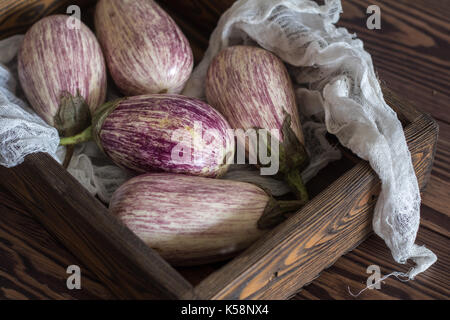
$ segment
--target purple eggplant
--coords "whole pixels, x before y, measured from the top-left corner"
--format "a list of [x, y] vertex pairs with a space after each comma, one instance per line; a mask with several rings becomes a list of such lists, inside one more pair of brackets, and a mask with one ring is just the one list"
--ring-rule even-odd
[[38, 115], [48, 123], [57, 128], [61, 136], [69, 136], [77, 133], [89, 126], [91, 113], [104, 102], [106, 94], [106, 72], [104, 58], [99, 44], [94, 34], [81, 21], [79, 27], [72, 27], [69, 20], [74, 18], [64, 15], [53, 15], [40, 20], [32, 26], [25, 36], [18, 55], [18, 73], [22, 88], [29, 102]]
[[274, 216], [280, 218], [284, 214], [293, 212], [302, 205], [297, 201], [276, 201], [262, 189], [253, 184], [229, 180], [214, 179], [167, 173], [151, 173], [138, 176], [129, 180], [117, 189], [111, 200], [109, 210], [148, 245], [161, 254], [166, 260], [175, 265], [194, 265], [225, 259], [247, 247], [262, 235], [265, 229], [280, 221], [273, 220]]
[[[205, 88], [208, 103], [223, 114], [233, 128], [246, 130], [256, 128], [271, 130], [276, 129], [279, 133], [279, 156], [280, 172], [279, 176], [287, 181], [299, 199], [307, 199], [308, 195], [301, 179], [300, 171], [308, 164], [308, 158], [304, 145], [304, 139], [297, 109], [293, 87], [286, 68], [281, 60], [270, 52], [257, 47], [245, 46], [233, 46], [222, 50], [212, 61], [207, 72]], [[244, 145], [246, 141], [240, 141], [238, 136], [238, 143]]]
[[95, 23], [97, 35], [102, 46], [110, 73], [115, 83], [125, 95], [134, 95], [164, 93], [180, 93], [189, 77], [193, 67], [193, 55], [188, 41], [174, 21], [158, 4], [150, 0], [100, 0], [97, 5], [95, 15]]
[[101, 149], [118, 165], [132, 170], [136, 172], [145, 172], [162, 171], [195, 175], [209, 177], [216, 177], [225, 173], [229, 162], [234, 156], [234, 135], [229, 125], [223, 116], [212, 107], [200, 100], [179, 95], [162, 95], [156, 94], [130, 97], [119, 99], [105, 104], [99, 108], [93, 119], [92, 128], [87, 129], [79, 135], [61, 140], [61, 145], [68, 145], [84, 141], [93, 138]]

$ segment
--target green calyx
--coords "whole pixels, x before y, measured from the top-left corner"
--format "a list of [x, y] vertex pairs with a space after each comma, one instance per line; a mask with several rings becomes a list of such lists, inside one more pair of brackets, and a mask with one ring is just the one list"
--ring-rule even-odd
[[100, 130], [106, 117], [116, 108], [121, 99], [118, 99], [113, 101], [105, 103], [97, 109], [92, 119], [92, 124], [80, 133], [73, 135], [69, 137], [65, 137], [60, 139], [60, 145], [68, 146], [92, 140], [94, 140], [102, 151], [103, 151], [99, 136]]
[[58, 111], [53, 119], [53, 125], [58, 131], [59, 135], [64, 137], [71, 136], [83, 130], [90, 125], [91, 120], [89, 107], [84, 98], [79, 93], [75, 96], [65, 90], [60, 97], [60, 102]]
[[[293, 192], [300, 201], [306, 203], [308, 200], [308, 194], [301, 177], [301, 172], [309, 165], [309, 157], [303, 144], [299, 140], [291, 128], [291, 116], [285, 111], [285, 117], [281, 129], [283, 137], [283, 142], [279, 144], [279, 173], [276, 177], [287, 182]], [[268, 154], [272, 154], [272, 149], [270, 144], [266, 143]], [[269, 133], [268, 141], [271, 138]]]
[[280, 172], [286, 173], [294, 168], [300, 171], [304, 170], [309, 164], [309, 157], [303, 144], [299, 140], [291, 128], [291, 116], [285, 112], [285, 118], [281, 129], [283, 136], [283, 143], [280, 144]]

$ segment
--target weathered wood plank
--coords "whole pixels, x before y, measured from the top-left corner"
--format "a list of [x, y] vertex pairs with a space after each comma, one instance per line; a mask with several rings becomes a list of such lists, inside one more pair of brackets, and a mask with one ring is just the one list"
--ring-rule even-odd
[[[361, 162], [311, 201], [295, 215], [268, 233], [260, 240], [224, 267], [212, 274], [198, 285], [195, 290], [199, 297], [210, 299], [281, 299], [290, 297], [304, 285], [311, 282], [324, 268], [328, 267], [342, 255], [355, 247], [370, 234], [373, 209], [379, 189], [379, 180], [367, 163]], [[406, 128], [405, 132], [420, 186], [424, 186], [429, 175], [432, 163], [437, 135], [437, 125], [430, 117], [423, 115]]]
[[321, 273], [320, 277], [316, 279], [309, 285], [305, 287], [296, 295], [294, 299], [374, 299], [428, 299], [450, 299], [450, 276], [448, 269], [450, 258], [448, 247], [448, 238], [425, 227], [421, 226], [418, 233], [417, 243], [425, 245], [438, 255], [438, 261], [426, 271], [412, 281], [403, 282], [394, 277], [389, 278], [382, 282], [380, 290], [367, 290], [357, 297], [353, 297], [348, 291], [349, 286], [352, 293], [356, 294], [366, 286], [366, 281], [370, 274], [366, 273], [367, 266], [378, 265], [383, 276], [395, 271], [407, 272], [414, 264], [399, 265], [395, 263], [389, 250], [384, 243], [382, 239], [375, 235], [371, 236], [359, 246], [341, 258], [331, 267]]
[[[421, 220], [420, 227], [424, 227], [447, 238], [448, 243], [450, 246], [450, 218], [447, 214], [440, 211], [435, 210], [422, 203], [421, 210]], [[442, 200], [445, 201], [446, 199]]]
[[127, 228], [108, 212], [107, 208], [90, 194], [61, 166], [47, 154], [39, 153], [28, 156], [22, 165], [9, 169], [0, 166], [0, 184], [16, 196], [42, 225], [46, 228], [66, 247], [97, 275], [114, 294], [117, 298], [141, 299], [145, 298], [168, 299], [190, 297], [191, 285], [155, 252], [147, 246]]
[[[450, 123], [449, 107], [450, 87], [450, 61], [447, 56], [450, 49], [450, 17], [443, 12], [448, 12], [449, 1], [402, 0], [392, 1], [366, 0], [347, 0], [342, 2], [344, 11], [337, 25], [345, 27], [351, 32], [356, 32], [357, 36], [364, 41], [364, 47], [371, 54], [376, 71], [384, 84], [396, 93], [401, 93], [402, 98], [409, 99], [421, 110], [430, 114], [436, 119]], [[366, 10], [369, 5], [379, 5], [381, 12], [381, 30], [369, 30], [366, 26], [367, 17]]]
[[438, 177], [434, 174], [432, 174], [429, 182], [426, 188], [426, 192], [422, 196], [422, 203], [428, 206], [433, 209], [438, 211], [450, 219], [450, 183], [442, 178]]
[[436, 154], [434, 164], [430, 181], [425, 192], [422, 197], [422, 203], [431, 208], [440, 212], [450, 219], [450, 125], [443, 122], [438, 121], [440, 128]]
[[4, 0], [0, 2], [0, 40], [16, 34], [24, 33], [31, 25], [40, 19], [50, 14], [65, 13], [69, 5], [77, 5], [82, 7], [89, 4], [93, 4], [91, 0]]
[[[113, 298], [111, 293], [90, 270], [56, 241], [26, 210], [22, 205], [5, 190], [0, 189], [0, 299], [108, 299]], [[76, 265], [80, 267], [81, 273], [81, 289], [69, 290], [65, 284], [69, 275], [65, 271], [69, 265]]]

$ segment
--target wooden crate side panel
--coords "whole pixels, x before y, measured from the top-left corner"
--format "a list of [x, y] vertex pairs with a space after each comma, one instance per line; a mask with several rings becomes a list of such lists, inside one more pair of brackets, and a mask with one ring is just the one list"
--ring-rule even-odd
[[[256, 243], [224, 267], [209, 276], [194, 289], [200, 298], [211, 299], [285, 299], [294, 294], [304, 285], [312, 281], [321, 271], [334, 263], [339, 257], [355, 247], [370, 234], [373, 210], [380, 187], [379, 179], [366, 162], [361, 162], [323, 192], [312, 200], [296, 214], [267, 234]], [[436, 123], [428, 116], [423, 115], [405, 129], [405, 133], [420, 187], [425, 185], [429, 175], [433, 160], [438, 128]]]
[[185, 279], [156, 253], [146, 245], [115, 217], [109, 214], [107, 208], [95, 198], [90, 195], [68, 172], [47, 154], [39, 153], [28, 156], [22, 165], [8, 169], [0, 166], [0, 183], [6, 189], [11, 191], [26, 207], [38, 221], [102, 280], [118, 298], [139, 299], [149, 298], [156, 299], [174, 299], [191, 298], [192, 287]]

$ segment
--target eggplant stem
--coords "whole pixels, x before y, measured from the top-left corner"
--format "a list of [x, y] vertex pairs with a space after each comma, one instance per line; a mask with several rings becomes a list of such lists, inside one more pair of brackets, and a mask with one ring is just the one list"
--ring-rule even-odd
[[73, 145], [88, 141], [93, 140], [92, 132], [92, 128], [90, 125], [89, 127], [85, 129], [85, 130], [78, 134], [70, 137], [65, 137], [60, 139], [60, 143], [59, 144], [63, 146]]
[[63, 166], [66, 170], [67, 169], [69, 165], [71, 160], [74, 153], [74, 145], [68, 145], [66, 148], [66, 152], [65, 157], [63, 162]]
[[285, 220], [289, 216], [305, 205], [307, 201], [303, 200], [276, 200], [269, 194], [270, 198], [262, 215], [257, 223], [259, 230], [268, 229], [273, 227]]
[[307, 201], [301, 200], [278, 200], [277, 203], [280, 209], [279, 208], [279, 212], [286, 213], [292, 212], [297, 210], [306, 204]]
[[303, 182], [299, 168], [295, 168], [287, 173], [285, 176], [285, 180], [288, 184], [294, 193], [297, 199], [304, 202], [305, 203], [307, 202], [309, 198], [307, 190]]

